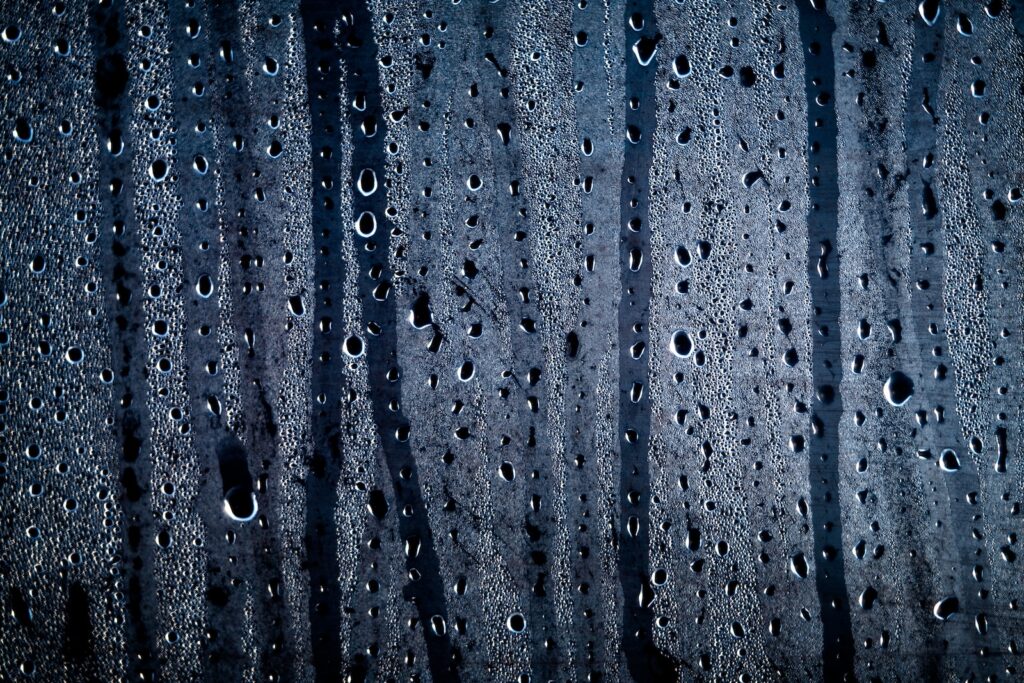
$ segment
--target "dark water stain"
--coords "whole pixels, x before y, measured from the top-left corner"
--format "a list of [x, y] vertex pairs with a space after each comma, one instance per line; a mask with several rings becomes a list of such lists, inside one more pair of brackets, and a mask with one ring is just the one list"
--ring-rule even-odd
[[[650, 315], [652, 259], [646, 257], [638, 269], [630, 266], [637, 254], [650, 254], [650, 228], [648, 224], [650, 167], [653, 159], [653, 140], [656, 133], [656, 46], [661, 37], [656, 27], [653, 3], [648, 0], [630, 0], [625, 7], [625, 99], [635, 98], [638, 106], [626, 105], [624, 160], [621, 182], [620, 247], [619, 262], [624, 295], [619, 308], [619, 424], [632, 438], [621, 440], [619, 544], [618, 550], [620, 579], [623, 598], [623, 647], [629, 672], [635, 680], [669, 680], [675, 676], [676, 664], [655, 645], [652, 632], [653, 618], [650, 606], [654, 596], [650, 583], [649, 544], [651, 481], [648, 449], [651, 437], [651, 409], [649, 392], [637, 402], [630, 401], [629, 394], [636, 383], [645, 384], [649, 379], [649, 352], [637, 359], [631, 351], [638, 343], [648, 347], [652, 344], [648, 332]], [[642, 16], [643, 28], [639, 33], [630, 26]]]
[[821, 612], [823, 676], [828, 680], [854, 680], [853, 639], [846, 581], [843, 545], [843, 525], [839, 499], [839, 421], [843, 415], [842, 398], [837, 390], [842, 379], [842, 336], [839, 318], [841, 294], [837, 253], [830, 269], [825, 262], [838, 238], [838, 210], [837, 123], [835, 107], [835, 62], [832, 43], [835, 24], [826, 10], [814, 8], [809, 0], [799, 0], [797, 4], [802, 49], [805, 62], [805, 83], [809, 157], [812, 181], [809, 187], [808, 240], [808, 275], [815, 314], [812, 322], [813, 360], [812, 378], [817, 399], [812, 413], [821, 425], [821, 433], [810, 441], [809, 470], [815, 556], [815, 583]]

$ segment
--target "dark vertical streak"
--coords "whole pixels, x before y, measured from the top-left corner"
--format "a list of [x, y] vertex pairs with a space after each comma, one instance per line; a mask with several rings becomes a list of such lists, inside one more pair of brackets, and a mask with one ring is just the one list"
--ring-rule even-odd
[[[312, 417], [312, 452], [307, 476], [306, 557], [310, 583], [309, 598], [311, 641], [316, 681], [332, 681], [340, 677], [342, 669], [340, 646], [340, 587], [335, 569], [338, 547], [338, 539], [334, 521], [337, 485], [342, 457], [339, 434], [341, 370], [342, 364], [339, 335], [329, 321], [342, 318], [333, 301], [340, 299], [345, 267], [333, 251], [332, 231], [339, 224], [340, 184], [335, 176], [336, 161], [333, 157], [341, 139], [337, 128], [341, 99], [336, 47], [332, 36], [342, 12], [337, 2], [301, 2], [311, 125], [310, 141], [313, 188], [312, 226], [315, 251], [314, 296], [314, 323], [322, 331], [313, 340], [312, 405], [318, 406]], [[333, 182], [321, 182], [329, 177]]]
[[[311, 151], [315, 186], [314, 220], [317, 255], [315, 282], [320, 289], [315, 311], [317, 322], [328, 316], [343, 279], [336, 258], [330, 258], [330, 226], [337, 225], [335, 210], [341, 199], [337, 181], [325, 189], [319, 180], [333, 175], [333, 151], [341, 138], [334, 126], [339, 110], [347, 111], [348, 102], [341, 102], [339, 76], [333, 66], [338, 55], [345, 59], [351, 98], [365, 97], [365, 108], [351, 119], [353, 150], [351, 177], [354, 215], [371, 210], [379, 224], [372, 249], [359, 248], [360, 295], [368, 327], [372, 321], [376, 336], [365, 342], [375, 421], [395, 494], [397, 510], [411, 509], [412, 515], [399, 514], [399, 531], [404, 539], [419, 538], [419, 555], [406, 558], [407, 570], [418, 577], [405, 587], [404, 596], [416, 604], [427, 648], [430, 669], [434, 681], [457, 680], [448, 633], [435, 636], [430, 623], [434, 615], [448, 620], [440, 569], [420, 487], [417, 468], [408, 445], [407, 427], [399, 411], [388, 408], [401, 400], [401, 380], [389, 381], [387, 373], [397, 362], [396, 316], [388, 273], [389, 234], [384, 222], [387, 195], [381, 186], [385, 176], [383, 141], [384, 124], [370, 11], [362, 3], [303, 2], [301, 8], [304, 27], [312, 125]], [[340, 361], [330, 356], [341, 353], [342, 342], [327, 332], [315, 343], [315, 361], [321, 364], [314, 376], [313, 398], [324, 393], [323, 409], [314, 418], [315, 447], [307, 489], [307, 548], [311, 585], [311, 631], [317, 680], [334, 680], [341, 667], [339, 645], [338, 579], [332, 569], [338, 541], [332, 520], [341, 456], [338, 433]], [[379, 189], [367, 198], [356, 191], [362, 169], [374, 170]], [[367, 139], [360, 127], [365, 118], [372, 116], [377, 120], [374, 134]], [[342, 24], [339, 55], [331, 34], [339, 20]]]
[[[67, 591], [66, 615], [63, 654], [69, 664], [75, 665], [72, 672], [82, 664], [82, 660], [86, 660], [94, 656], [93, 647], [93, 627], [90, 619], [89, 598], [86, 590], [80, 582], [75, 581], [69, 584]], [[85, 676], [86, 667], [73, 675]]]
[[1018, 36], [1024, 37], [1024, 2], [1021, 0], [1012, 0], [1009, 2], [1010, 8], [1010, 13], [1011, 19], [1014, 29]]
[[[617, 206], [618, 198], [614, 196], [614, 182], [621, 174], [614, 151], [621, 142], [621, 129], [610, 127], [607, 118], [610, 103], [608, 90], [586, 88], [575, 94], [576, 125], [581, 144], [584, 140], [606, 153], [577, 154], [580, 175], [585, 179], [581, 207], [586, 255], [595, 255], [593, 268], [583, 267], [581, 291], [585, 305], [565, 343], [566, 366], [567, 386], [564, 407], [566, 443], [575, 464], [568, 472], [566, 525], [573, 519], [604, 518], [603, 524], [577, 524], [575, 531], [575, 550], [568, 557], [574, 581], [581, 585], [602, 586], [606, 583], [604, 559], [617, 543], [619, 531], [614, 525], [621, 513], [604, 496], [618, 483], [602, 477], [601, 460], [609, 455], [597, 436], [613, 418], [608, 412], [601, 412], [602, 374], [612, 367], [598, 369], [606, 357], [617, 368], [619, 359], [608, 355], [607, 334], [618, 326], [618, 303], [614, 285], [620, 276], [616, 267], [596, 268], [596, 253], [613, 255], [620, 236], [613, 229], [620, 215], [607, 209]], [[586, 617], [574, 622], [577, 651], [573, 667], [577, 680], [606, 680], [619, 673], [619, 653], [610, 646], [609, 631], [618, 628], [619, 603], [607, 600], [604, 590], [579, 591], [574, 596], [573, 611]], [[618, 15], [608, 18], [590, 6], [573, 12], [572, 34], [587, 33], [588, 44], [575, 47], [571, 56], [574, 80], [608, 79], [610, 70], [621, 67], [606, 65], [604, 46], [588, 40], [611, 29], [610, 23], [622, 21]], [[588, 192], [586, 178], [594, 182]]]
[[[353, 188], [353, 217], [367, 210], [377, 216], [378, 230], [366, 244], [357, 245], [360, 298], [366, 323], [364, 328], [374, 335], [365, 342], [374, 421], [378, 429], [384, 459], [393, 484], [399, 531], [403, 540], [419, 539], [419, 554], [406, 554], [406, 573], [412, 578], [403, 590], [404, 597], [416, 605], [421, 628], [425, 638], [431, 678], [436, 682], [458, 680], [457, 653], [453, 653], [447, 628], [438, 633], [432, 628], [432, 619], [439, 616], [447, 623], [447, 609], [439, 563], [418, 476], [418, 470], [409, 445], [408, 426], [401, 413], [402, 383], [400, 370], [394, 377], [387, 376], [392, 369], [397, 370], [397, 325], [399, 318], [391, 288], [389, 264], [391, 230], [386, 226], [387, 194], [384, 186], [386, 170], [384, 143], [386, 119], [384, 115], [376, 45], [373, 40], [372, 17], [363, 1], [343, 1], [345, 26], [340, 41], [347, 72], [349, 96], [355, 99], [365, 98], [365, 109], [350, 118], [352, 149], [351, 183]], [[360, 176], [366, 168], [376, 174], [377, 190], [365, 197], [358, 190]], [[367, 117], [375, 117], [377, 125], [372, 135], [367, 136], [361, 128]]]
[[842, 519], [838, 491], [839, 421], [842, 415], [841, 378], [841, 351], [839, 259], [837, 248], [838, 218], [837, 121], [834, 103], [835, 65], [832, 42], [835, 23], [824, 9], [816, 10], [808, 0], [800, 0], [798, 4], [800, 33], [805, 59], [805, 81], [808, 117], [809, 208], [808, 215], [808, 270], [814, 317], [813, 328], [813, 382], [815, 390], [814, 414], [821, 424], [820, 436], [811, 439], [809, 469], [815, 554], [815, 581], [821, 610], [823, 675], [826, 680], [851, 680], [855, 677], [853, 643], [842, 546]]
[[[940, 257], [921, 255], [918, 245], [934, 237], [939, 249], [943, 249], [941, 237], [941, 212], [937, 197], [939, 183], [935, 182], [936, 170], [932, 165], [922, 169], [921, 160], [935, 151], [937, 115], [942, 54], [943, 13], [939, 16], [937, 26], [930, 27], [916, 17], [913, 66], [908, 85], [905, 135], [907, 142], [908, 181], [912, 266], [915, 279], [930, 279], [924, 273], [937, 268], [929, 266]], [[942, 261], [936, 261], [938, 273], [933, 273], [936, 286], [928, 290], [916, 290], [911, 286], [911, 310], [916, 328], [909, 336], [918, 342], [920, 352], [929, 341], [928, 318], [913, 304], [926, 305], [925, 300], [937, 302], [942, 310]], [[917, 442], [918, 448], [925, 448], [934, 442], [934, 452], [937, 457], [940, 450], [939, 425], [922, 432]], [[940, 665], [945, 654], [944, 650], [925, 659], [924, 675], [931, 679], [940, 678]], [[957, 525], [948, 525], [953, 537], [965, 536]], [[924, 364], [927, 354], [915, 353], [912, 357]], [[925, 53], [933, 55], [931, 61], [920, 59]], [[938, 481], [948, 478], [938, 471]], [[947, 542], [956, 543], [956, 538], [947, 538]]]
[[[653, 141], [656, 125], [656, 57], [643, 66], [633, 48], [640, 40], [641, 52], [647, 59], [651, 47], [660, 37], [656, 31], [653, 3], [649, 0], [630, 0], [625, 6], [626, 106], [625, 122], [627, 127], [621, 187], [620, 216], [620, 263], [624, 296], [619, 311], [619, 344], [620, 364], [619, 420], [620, 432], [636, 435], [621, 442], [620, 501], [622, 508], [620, 523], [619, 569], [623, 598], [623, 646], [630, 673], [635, 681], [665, 680], [673, 676], [674, 664], [656, 648], [651, 635], [652, 615], [647, 603], [653, 595], [649, 582], [650, 479], [648, 446], [650, 438], [650, 392], [646, 391], [636, 404], [629, 399], [633, 383], [647, 384], [649, 374], [650, 340], [648, 330], [652, 275], [648, 218], [649, 204], [649, 172], [653, 154]], [[642, 16], [644, 23], [642, 31], [634, 31], [629, 24], [635, 14]], [[638, 252], [644, 258], [641, 267], [634, 271], [629, 264]], [[637, 344], [643, 344], [647, 350], [637, 359], [630, 350]], [[636, 132], [641, 136], [637, 142], [630, 141]]]
[[98, 240], [102, 252], [111, 255], [102, 274], [109, 287], [105, 305], [110, 328], [114, 430], [116, 442], [121, 444], [120, 506], [126, 520], [122, 557], [122, 580], [126, 588], [127, 678], [152, 677], [156, 667], [152, 651], [156, 599], [155, 588], [146, 567], [148, 545], [141, 540], [154, 537], [150, 531], [148, 441], [149, 417], [141, 400], [142, 414], [137, 411], [133, 387], [145, 385], [144, 371], [145, 349], [139, 348], [142, 323], [140, 262], [130, 201], [133, 191], [130, 139], [129, 69], [125, 53], [126, 35], [122, 3], [96, 4], [90, 17], [95, 63], [96, 134], [98, 146]]

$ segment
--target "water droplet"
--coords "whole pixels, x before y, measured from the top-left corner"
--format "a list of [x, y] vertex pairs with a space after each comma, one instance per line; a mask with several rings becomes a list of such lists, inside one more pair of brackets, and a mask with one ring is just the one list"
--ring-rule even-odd
[[948, 472], [954, 472], [960, 470], [961, 464], [957, 454], [953, 449], [944, 449], [940, 456], [939, 465], [942, 470]]
[[910, 400], [914, 393], [914, 384], [910, 377], [899, 371], [894, 371], [888, 378], [883, 386], [883, 394], [885, 398], [891, 405], [899, 407], [904, 405]]
[[934, 617], [942, 621], [949, 621], [959, 610], [959, 601], [957, 597], [950, 596], [943, 599], [935, 603], [933, 610]]
[[520, 613], [517, 612], [512, 614], [507, 618], [506, 623], [507, 628], [514, 633], [519, 634], [526, 630], [526, 618]]
[[673, 334], [671, 350], [677, 356], [683, 358], [689, 358], [693, 352], [693, 343], [688, 333], [683, 330], [678, 330]]

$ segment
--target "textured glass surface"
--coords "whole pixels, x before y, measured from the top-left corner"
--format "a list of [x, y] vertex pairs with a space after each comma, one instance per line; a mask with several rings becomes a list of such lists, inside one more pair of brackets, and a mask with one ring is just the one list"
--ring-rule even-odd
[[0, 681], [783, 681], [1019, 681], [1024, 630], [1020, 609], [1023, 391], [1024, 5], [1006, 0], [721, 0], [325, 0], [291, 3], [268, 0], [6, 0], [0, 4], [0, 267]]

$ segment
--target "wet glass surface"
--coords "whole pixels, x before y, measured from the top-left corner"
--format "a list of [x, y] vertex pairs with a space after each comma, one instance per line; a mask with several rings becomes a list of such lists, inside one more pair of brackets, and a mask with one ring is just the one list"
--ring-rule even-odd
[[1022, 318], [1024, 5], [1006, 0], [900, 2], [601, 0], [317, 0], [12, 2], [0, 4], [3, 122], [0, 218], [0, 681], [327, 681], [1018, 680], [1024, 631], [1020, 608]]

